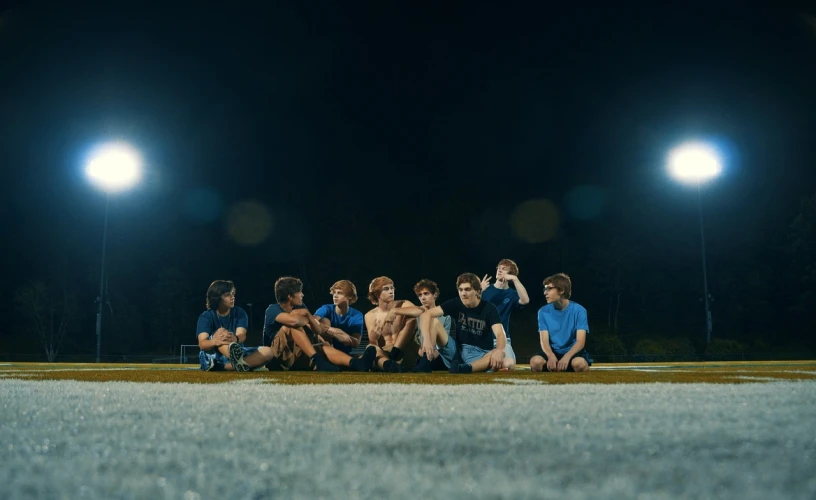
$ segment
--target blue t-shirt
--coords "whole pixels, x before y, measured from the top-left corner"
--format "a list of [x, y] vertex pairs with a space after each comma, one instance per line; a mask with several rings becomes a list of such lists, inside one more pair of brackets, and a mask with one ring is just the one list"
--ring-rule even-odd
[[519, 302], [519, 294], [514, 288], [500, 289], [491, 285], [482, 292], [482, 300], [485, 300], [495, 305], [498, 311], [501, 322], [504, 328], [507, 339], [510, 340], [510, 316], [512, 311], [523, 307]]
[[233, 307], [227, 316], [221, 316], [214, 310], [210, 309], [202, 313], [197, 322], [196, 339], [200, 333], [208, 333], [210, 340], [213, 334], [220, 328], [224, 328], [231, 332], [236, 333], [238, 328], [248, 328], [248, 317], [245, 311], [239, 307]]
[[578, 330], [585, 330], [588, 335], [589, 331], [586, 308], [574, 302], [570, 301], [569, 305], [563, 310], [556, 309], [553, 303], [547, 304], [538, 310], [538, 325], [539, 331], [548, 331], [550, 345], [555, 354], [565, 354], [573, 347], [577, 339], [576, 334]]
[[[329, 319], [331, 327], [338, 328], [342, 330], [349, 335], [362, 334], [362, 330], [364, 321], [364, 315], [359, 311], [350, 307], [347, 315], [341, 315], [337, 313], [334, 304], [327, 304], [320, 307], [314, 314], [314, 316]], [[352, 346], [348, 346], [340, 342], [336, 339], [332, 339], [332, 346], [339, 350], [349, 354], [352, 350]]]
[[[281, 327], [286, 325], [276, 321], [278, 315], [286, 312], [279, 304], [275, 303], [270, 305], [269, 305], [265, 313], [263, 332], [264, 345], [271, 346], [271, 344]], [[293, 307], [296, 309], [306, 308], [305, 304], [305, 305]]]

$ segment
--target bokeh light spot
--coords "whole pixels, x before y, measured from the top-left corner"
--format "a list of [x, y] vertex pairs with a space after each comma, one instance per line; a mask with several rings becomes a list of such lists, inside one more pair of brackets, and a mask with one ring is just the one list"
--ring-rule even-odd
[[530, 243], [538, 243], [545, 242], [554, 238], [558, 232], [560, 221], [558, 210], [554, 203], [546, 199], [536, 199], [523, 202], [512, 213], [510, 222], [514, 235], [521, 240]]
[[253, 246], [259, 244], [265, 240], [271, 232], [273, 225], [273, 217], [267, 208], [262, 204], [256, 201], [246, 201], [235, 204], [229, 211], [226, 221], [226, 228], [229, 235], [236, 243], [246, 246]]

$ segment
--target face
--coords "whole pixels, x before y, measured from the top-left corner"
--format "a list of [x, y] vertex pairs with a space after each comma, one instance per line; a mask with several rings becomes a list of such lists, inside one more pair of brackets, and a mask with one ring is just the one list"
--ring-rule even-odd
[[382, 289], [379, 297], [379, 301], [383, 303], [389, 303], [394, 300], [395, 292], [395, 288], [393, 284], [386, 284]]
[[476, 305], [478, 302], [478, 296], [476, 290], [472, 287], [470, 283], [463, 283], [458, 287], [458, 291], [460, 298], [465, 305], [468, 306]]
[[496, 272], [496, 279], [498, 280], [504, 280], [506, 275], [510, 274], [510, 269], [508, 266], [502, 265], [497, 267]]
[[303, 299], [305, 295], [302, 291], [301, 291], [289, 296], [290, 297], [290, 304], [293, 306], [299, 306], [303, 305]]
[[338, 305], [349, 302], [349, 298], [345, 295], [339, 289], [335, 289], [331, 291], [334, 305]]
[[547, 303], [555, 302], [561, 299], [562, 295], [561, 291], [557, 288], [550, 284], [544, 284], [544, 293]]
[[431, 291], [427, 289], [422, 289], [416, 294], [423, 307], [430, 308], [435, 307], [435, 303], [437, 296], [431, 293]]
[[221, 300], [222, 304], [226, 305], [230, 308], [233, 308], [235, 305], [235, 290], [234, 288], [229, 292], [221, 295]]

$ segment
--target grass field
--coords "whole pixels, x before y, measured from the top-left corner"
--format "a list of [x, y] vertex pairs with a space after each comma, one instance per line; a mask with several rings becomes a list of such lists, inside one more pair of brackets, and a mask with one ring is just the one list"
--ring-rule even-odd
[[672, 363], [629, 365], [595, 365], [589, 374], [536, 374], [524, 369], [506, 373], [471, 375], [428, 374], [202, 373], [193, 365], [0, 364], [0, 498], [376, 498], [816, 498], [816, 362]]

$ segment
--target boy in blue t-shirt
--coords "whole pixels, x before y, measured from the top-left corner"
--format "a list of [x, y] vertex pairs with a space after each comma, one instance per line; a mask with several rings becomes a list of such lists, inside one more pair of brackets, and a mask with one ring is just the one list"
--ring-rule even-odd
[[207, 291], [206, 305], [207, 309], [198, 319], [196, 332], [200, 349], [199, 356], [201, 371], [223, 370], [248, 371], [264, 364], [273, 359], [273, 352], [269, 347], [251, 348], [244, 347], [242, 343], [246, 340], [248, 317], [246, 312], [239, 307], [235, 307], [235, 287], [232, 281], [224, 280], [213, 281]]
[[[481, 281], [482, 299], [492, 303], [496, 306], [507, 337], [505, 352], [504, 368], [512, 370], [515, 366], [516, 356], [511, 344], [510, 331], [510, 318], [512, 311], [519, 309], [531, 302], [526, 289], [518, 278], [519, 268], [513, 260], [503, 259], [497, 264], [496, 275], [496, 282], [491, 286], [490, 281], [491, 277], [485, 275]], [[509, 286], [512, 281], [515, 288]]]
[[544, 294], [548, 303], [538, 311], [538, 321], [542, 351], [530, 359], [531, 370], [536, 372], [547, 371], [564, 371], [587, 372], [590, 368], [589, 356], [585, 348], [587, 335], [589, 331], [586, 308], [570, 300], [571, 294], [571, 280], [565, 273], [559, 273], [544, 279]]
[[320, 336], [330, 343], [334, 348], [347, 354], [351, 354], [352, 350], [360, 344], [364, 319], [363, 315], [359, 310], [349, 307], [357, 301], [356, 286], [348, 280], [339, 280], [329, 289], [333, 299], [333, 304], [327, 304], [320, 307], [313, 315], [319, 322], [328, 327]]

